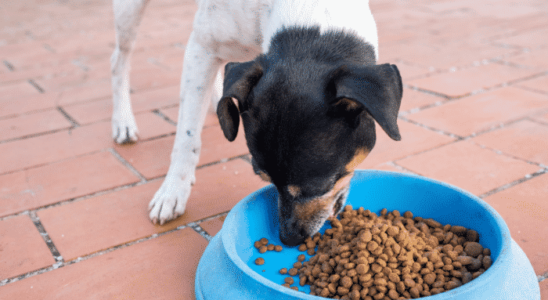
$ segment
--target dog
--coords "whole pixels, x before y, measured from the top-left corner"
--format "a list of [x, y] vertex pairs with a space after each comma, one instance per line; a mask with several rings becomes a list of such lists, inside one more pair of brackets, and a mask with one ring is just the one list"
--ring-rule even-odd
[[[201, 146], [201, 131], [209, 105], [216, 107], [220, 125], [226, 138], [231, 142], [236, 138], [241, 118], [254, 172], [275, 186], [278, 192], [278, 212], [281, 241], [287, 245], [296, 245], [317, 232], [328, 218], [335, 216], [343, 209], [354, 170], [372, 150], [376, 140], [375, 121], [393, 140], [401, 140], [397, 119], [403, 91], [401, 77], [397, 67], [391, 64], [378, 65], [378, 42], [376, 25], [367, 1], [338, 0], [258, 0], [254, 1], [232, 0], [197, 0], [198, 8], [185, 52], [181, 82], [179, 118], [170, 166], [163, 183], [149, 204], [149, 216], [153, 223], [163, 224], [183, 214], [193, 184]], [[129, 59], [139, 23], [148, 0], [113, 0], [116, 30], [116, 46], [111, 59], [113, 96], [112, 134], [117, 143], [136, 142], [138, 133], [129, 96]], [[224, 65], [224, 82], [220, 71]]]

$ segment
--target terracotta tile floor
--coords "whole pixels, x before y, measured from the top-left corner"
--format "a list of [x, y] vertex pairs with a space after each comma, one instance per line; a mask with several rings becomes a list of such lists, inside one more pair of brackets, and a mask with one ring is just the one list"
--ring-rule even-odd
[[[87, 299], [92, 295], [97, 299], [193, 299], [194, 271], [210, 237], [219, 232], [227, 212], [244, 196], [265, 185], [252, 171], [242, 133], [233, 144], [224, 139], [214, 113], [207, 116], [197, 180], [183, 216], [163, 226], [155, 226], [148, 220], [147, 205], [167, 172], [178, 112], [178, 84], [186, 40], [189, 36], [196, 6], [192, 0], [155, 0], [149, 4], [138, 35], [131, 76], [133, 105], [140, 130], [140, 141], [132, 145], [115, 145], [110, 136], [111, 101], [109, 60], [114, 44], [112, 4], [109, 0], [55, 1], [22, 0], [1, 2], [0, 11], [0, 299]], [[371, 0], [371, 6], [379, 31], [381, 61], [399, 64], [404, 82], [404, 95], [399, 122], [403, 140], [394, 143], [379, 128], [376, 148], [360, 167], [418, 174], [445, 181], [475, 193], [493, 206], [505, 219], [514, 238], [531, 260], [540, 283], [543, 298], [548, 299], [548, 99], [548, 2], [540, 0], [429, 1]]]

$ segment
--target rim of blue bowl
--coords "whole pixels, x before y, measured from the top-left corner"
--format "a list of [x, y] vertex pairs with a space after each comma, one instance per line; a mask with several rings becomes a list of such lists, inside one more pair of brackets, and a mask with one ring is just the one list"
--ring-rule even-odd
[[[421, 298], [429, 298], [433, 300], [438, 298], [442, 299], [448, 297], [457, 297], [469, 291], [470, 289], [479, 288], [493, 281], [497, 275], [497, 270], [502, 269], [505, 263], [510, 259], [506, 253], [510, 251], [511, 239], [509, 230], [503, 219], [498, 212], [483, 200], [467, 191], [453, 185], [422, 176], [413, 174], [378, 170], [356, 170], [355, 173], [374, 173], [404, 177], [409, 177], [440, 185], [457, 191], [463, 194], [472, 200], [476, 201], [481, 207], [493, 215], [495, 222], [500, 230], [502, 243], [500, 252], [491, 267], [480, 276], [472, 281], [455, 289], [438, 294]], [[225, 229], [221, 234], [223, 245], [228, 256], [239, 269], [248, 276], [257, 282], [269, 288], [284, 294], [302, 299], [330, 299], [322, 297], [306, 294], [289, 289], [282, 286], [269, 280], [252, 270], [238, 255], [235, 244], [235, 239], [230, 239], [224, 232], [231, 232]], [[243, 198], [240, 202], [236, 204], [226, 218], [223, 226], [232, 227], [236, 224], [236, 214], [231, 212], [241, 210], [245, 204], [267, 190], [273, 188], [273, 185], [269, 185], [254, 192]]]

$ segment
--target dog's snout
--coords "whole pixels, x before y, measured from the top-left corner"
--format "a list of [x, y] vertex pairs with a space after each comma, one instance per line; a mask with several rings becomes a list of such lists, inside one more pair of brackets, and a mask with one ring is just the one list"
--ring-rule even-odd
[[296, 246], [302, 243], [306, 237], [306, 233], [304, 235], [302, 231], [297, 232], [289, 231], [291, 230], [282, 229], [280, 233], [280, 239], [285, 245], [290, 246]]

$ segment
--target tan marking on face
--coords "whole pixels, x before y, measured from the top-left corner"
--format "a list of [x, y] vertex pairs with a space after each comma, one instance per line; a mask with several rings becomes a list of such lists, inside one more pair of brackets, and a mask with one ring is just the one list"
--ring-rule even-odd
[[343, 105], [346, 109], [347, 110], [353, 110], [357, 109], [360, 105], [355, 101], [345, 98], [341, 99], [336, 103], [337, 107], [339, 105]]
[[299, 220], [304, 221], [310, 220], [312, 217], [317, 215], [323, 211], [328, 211], [332, 204], [330, 203], [334, 200], [331, 198], [325, 198], [321, 197], [321, 198], [314, 199], [302, 204], [296, 204], [294, 211], [294, 217]]
[[341, 178], [337, 181], [332, 189], [327, 193], [315, 199], [308, 201], [303, 204], [298, 204], [295, 206], [294, 215], [297, 219], [305, 221], [310, 219], [314, 216], [318, 215], [322, 211], [328, 212], [330, 214], [336, 201], [336, 197], [341, 190], [349, 185], [351, 178], [352, 180], [353, 172]]
[[301, 193], [301, 189], [297, 186], [293, 185], [288, 185], [287, 187], [289, 194], [290, 194], [294, 197], [296, 197]]
[[353, 172], [356, 167], [362, 162], [363, 162], [370, 152], [368, 149], [363, 148], [357, 150], [353, 158], [346, 166], [346, 170], [349, 172]]
[[341, 178], [336, 182], [331, 192], [330, 192], [333, 196], [337, 195], [340, 190], [349, 185], [351, 180], [353, 176], [353, 170], [352, 172]]
[[265, 173], [261, 171], [260, 170], [258, 175], [261, 177], [262, 180], [269, 182], [271, 182], [271, 178]]

